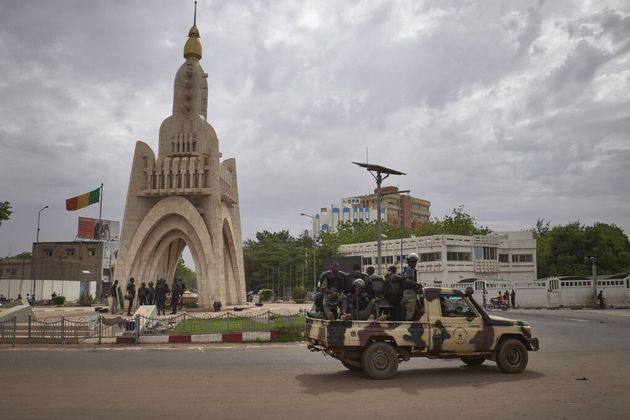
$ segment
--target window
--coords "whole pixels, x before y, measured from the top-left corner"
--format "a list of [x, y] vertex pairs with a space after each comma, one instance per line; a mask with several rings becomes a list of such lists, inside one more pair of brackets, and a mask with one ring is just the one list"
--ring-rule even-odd
[[450, 261], [470, 261], [471, 259], [471, 254], [467, 252], [447, 252], [447, 260]]
[[47, 257], [52, 257], [53, 253], [52, 249], [44, 249], [43, 251], [43, 255]]
[[103, 268], [103, 276], [108, 277], [110, 276], [110, 269], [108, 268]]
[[363, 264], [364, 266], [368, 265], [372, 265], [372, 258], [370, 257], [364, 257], [363, 260]]
[[66, 249], [66, 255], [69, 256], [74, 256], [75, 254], [75, 249], [71, 248], [72, 249]]
[[466, 301], [463, 296], [456, 294], [440, 294], [440, 303], [442, 315], [446, 317], [475, 317], [475, 313]]
[[420, 259], [421, 262], [436, 261], [441, 261], [442, 253], [440, 252], [431, 252], [429, 253], [422, 253], [419, 255]]
[[96, 249], [94, 248], [88, 248], [88, 256], [95, 256], [96, 254]]
[[531, 254], [513, 254], [512, 257], [512, 262], [515, 263], [520, 263], [533, 262], [533, 255]]
[[478, 260], [496, 260], [497, 258], [497, 249], [493, 247], [475, 247], [475, 259]]
[[502, 263], [509, 263], [509, 254], [499, 254], [499, 262]]

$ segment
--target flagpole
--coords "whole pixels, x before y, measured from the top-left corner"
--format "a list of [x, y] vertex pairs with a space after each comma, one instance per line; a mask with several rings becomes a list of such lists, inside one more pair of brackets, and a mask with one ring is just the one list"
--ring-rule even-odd
[[100, 186], [100, 190], [99, 209], [99, 221], [101, 224], [102, 226], [102, 211], [103, 193], [103, 183], [101, 183]]
[[[102, 265], [103, 257], [102, 259], [103, 253], [100, 257], [100, 262], [97, 266], [101, 267], [100, 271], [97, 275], [96, 280], [96, 293], [98, 301], [101, 302], [103, 293], [102, 288]], [[99, 241], [102, 242], [101, 237], [101, 231], [103, 231], [102, 218], [103, 189], [103, 182], [100, 185], [99, 210], [99, 227], [100, 225], [99, 234]]]

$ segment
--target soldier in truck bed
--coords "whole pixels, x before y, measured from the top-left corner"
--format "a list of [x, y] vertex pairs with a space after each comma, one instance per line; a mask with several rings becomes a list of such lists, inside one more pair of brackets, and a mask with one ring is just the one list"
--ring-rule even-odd
[[[369, 298], [368, 294], [364, 291], [365, 287], [365, 281], [359, 278], [354, 280], [353, 285], [353, 293], [349, 295], [343, 300], [342, 307], [343, 315], [339, 316], [341, 320], [364, 320], [373, 319], [376, 315], [376, 309], [375, 300]], [[384, 317], [380, 319], [378, 317], [377, 320], [382, 320], [387, 319]]]
[[417, 272], [415, 268], [418, 260], [418, 257], [416, 253], [410, 253], [407, 257], [407, 263], [408, 265], [405, 269], [403, 276], [404, 281], [403, 286], [403, 293], [401, 303], [405, 316], [404, 321], [412, 321], [416, 316], [416, 312], [422, 310], [422, 308], [418, 308], [418, 293], [421, 293], [422, 287], [417, 280]]
[[320, 278], [320, 285], [323, 296], [323, 311], [326, 318], [330, 320], [335, 320], [338, 316], [340, 308], [339, 306], [342, 300], [342, 296], [347, 274], [341, 271], [337, 262], [333, 262], [330, 270], [323, 272]]

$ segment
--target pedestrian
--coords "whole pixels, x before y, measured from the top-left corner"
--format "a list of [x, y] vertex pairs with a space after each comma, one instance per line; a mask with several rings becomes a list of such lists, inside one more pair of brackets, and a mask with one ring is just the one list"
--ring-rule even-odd
[[515, 296], [516, 294], [513, 288], [510, 294], [510, 299], [512, 308], [515, 309]]
[[599, 308], [602, 309], [605, 307], [604, 299], [603, 294], [603, 290], [600, 290], [597, 296]]
[[506, 290], [503, 296], [503, 300], [509, 309], [510, 303], [510, 295], [507, 289]]
[[127, 284], [126, 289], [126, 299], [128, 300], [128, 304], [127, 315], [131, 317], [131, 312], [136, 294], [135, 280], [132, 276]]
[[148, 289], [145, 282], [141, 282], [141, 286], [138, 290], [138, 302], [139, 306], [142, 305], [147, 305], [148, 303]]
[[119, 286], [118, 285], [118, 280], [115, 280], [110, 289], [110, 293], [112, 301], [111, 308], [111, 310], [112, 314], [116, 314], [118, 310], [118, 306], [119, 306], [117, 290]]

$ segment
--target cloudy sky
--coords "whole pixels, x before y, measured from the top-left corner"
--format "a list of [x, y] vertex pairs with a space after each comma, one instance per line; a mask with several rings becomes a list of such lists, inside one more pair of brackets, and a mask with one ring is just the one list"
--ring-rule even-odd
[[[289, 229], [294, 235], [309, 227], [309, 219], [300, 216], [348, 196], [367, 193], [375, 187], [371, 175], [350, 163], [365, 160], [367, 147], [370, 161], [408, 173], [392, 183], [432, 202], [432, 215], [442, 217], [460, 204], [482, 224], [496, 230], [530, 229], [539, 217], [559, 225], [570, 221], [615, 223], [630, 234], [630, 2], [618, 1], [302, 1], [199, 1], [198, 25], [204, 50], [201, 64], [209, 75], [209, 121], [217, 131], [223, 157], [237, 157], [244, 238], [253, 237], [257, 231]], [[14, 214], [0, 226], [0, 257], [30, 249], [36, 235], [37, 213], [43, 206], [40, 241], [74, 240], [78, 216], [98, 217], [98, 205], [75, 212], [65, 212], [65, 199], [104, 185], [103, 218], [121, 220], [135, 141], [143, 140], [157, 150], [159, 124], [171, 114], [173, 81], [192, 20], [193, 1], [39, 1], [0, 2], [0, 201], [11, 201]]]

